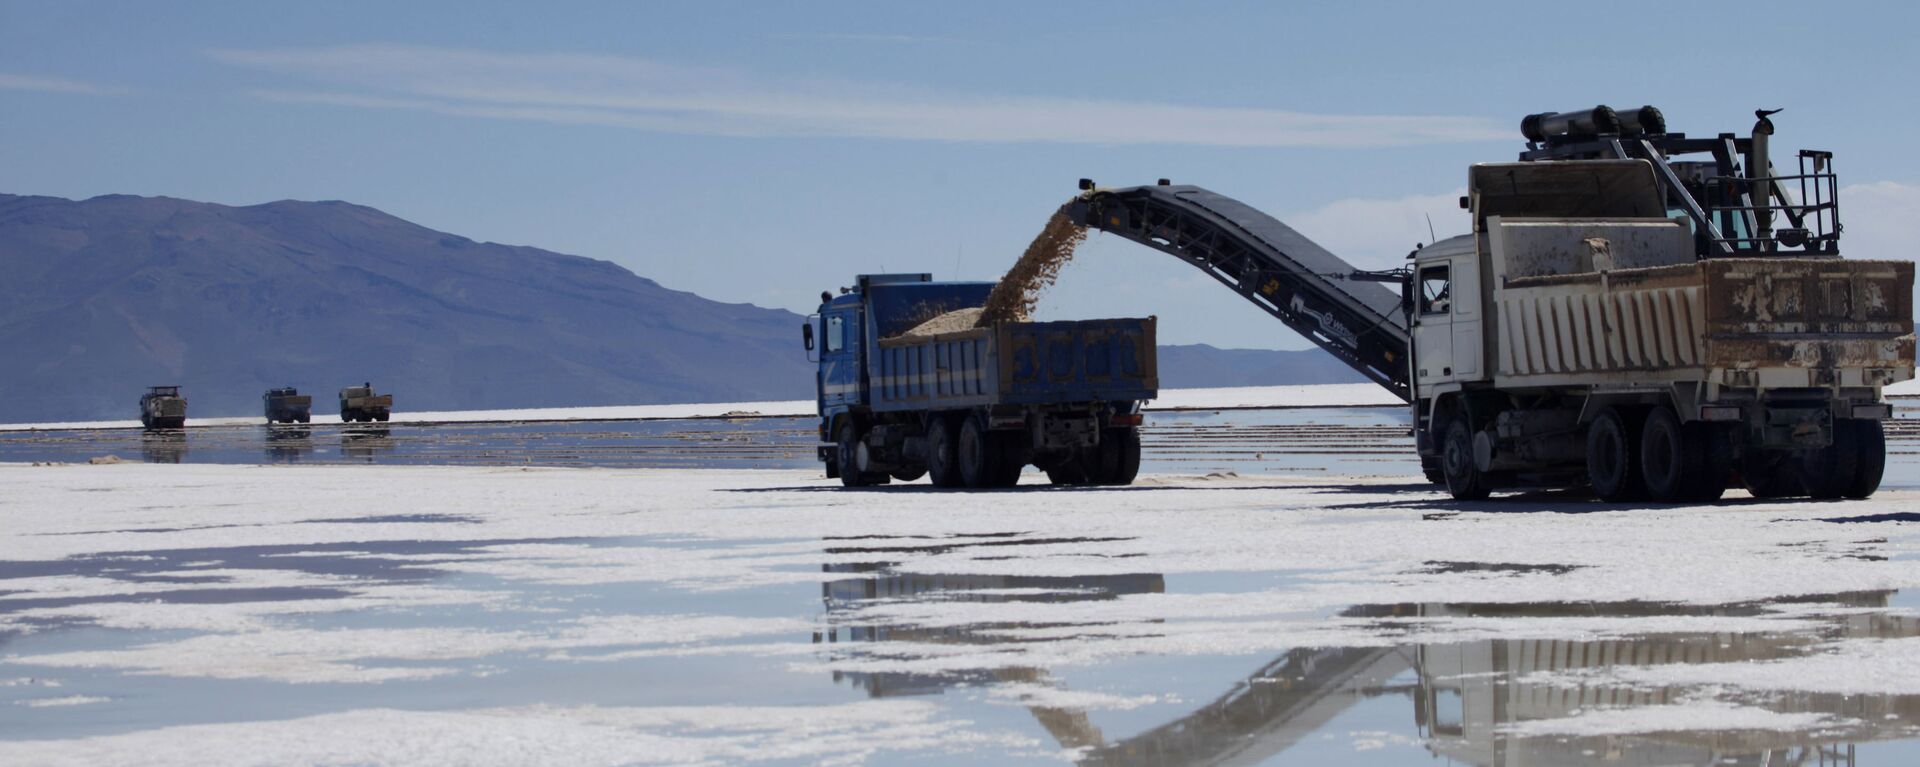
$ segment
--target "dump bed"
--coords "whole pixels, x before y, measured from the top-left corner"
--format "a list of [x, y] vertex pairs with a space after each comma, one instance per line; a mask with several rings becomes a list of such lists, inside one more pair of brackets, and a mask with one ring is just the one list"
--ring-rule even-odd
[[143, 405], [148, 415], [155, 417], [172, 418], [185, 417], [187, 408], [187, 403], [185, 399], [177, 396], [156, 396], [148, 399]]
[[342, 402], [345, 407], [364, 409], [391, 408], [393, 401], [392, 395], [342, 396]]
[[872, 408], [877, 411], [964, 408], [991, 405], [1018, 405], [1147, 400], [1158, 395], [1155, 318], [1129, 318], [1048, 322], [1013, 322], [937, 335], [888, 337], [875, 344], [868, 373]]
[[1503, 270], [1493, 279], [1495, 321], [1489, 331], [1497, 351], [1497, 385], [1508, 386], [1703, 380], [1722, 385], [1769, 388], [1882, 385], [1914, 377], [1915, 353], [1912, 317], [1913, 262], [1818, 258], [1723, 258], [1671, 265], [1526, 276], [1523, 269]]

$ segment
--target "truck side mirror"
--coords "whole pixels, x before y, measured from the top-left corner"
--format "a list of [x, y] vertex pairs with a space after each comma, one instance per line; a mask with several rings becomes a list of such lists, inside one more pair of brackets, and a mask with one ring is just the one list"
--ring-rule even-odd
[[803, 322], [802, 331], [804, 348], [808, 351], [812, 351], [815, 347], [814, 334], [814, 330], [811, 322]]

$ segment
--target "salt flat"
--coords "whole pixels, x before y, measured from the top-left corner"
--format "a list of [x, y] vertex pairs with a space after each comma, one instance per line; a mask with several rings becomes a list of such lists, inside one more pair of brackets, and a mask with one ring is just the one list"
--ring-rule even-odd
[[801, 471], [185, 465], [9, 466], [0, 473], [0, 764], [514, 764], [978, 762], [1430, 764], [1436, 756], [1476, 765], [1530, 753], [1538, 762], [1582, 761], [1584, 752], [1626, 754], [1632, 763], [1815, 752], [1842, 747], [1911, 760], [1920, 717], [1920, 625], [1911, 597], [1920, 586], [1920, 492], [1888, 491], [1868, 502], [1762, 503], [1739, 497], [1716, 507], [1616, 507], [1558, 494], [1458, 505], [1416, 480], [1154, 475], [1129, 488], [942, 493], [917, 484], [851, 492]]

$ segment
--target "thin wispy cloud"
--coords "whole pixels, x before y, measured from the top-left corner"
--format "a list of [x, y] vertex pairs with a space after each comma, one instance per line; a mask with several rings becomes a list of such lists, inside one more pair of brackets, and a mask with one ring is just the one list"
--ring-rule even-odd
[[27, 91], [89, 95], [110, 95], [122, 92], [122, 89], [67, 78], [19, 74], [0, 72], [0, 90]]
[[255, 92], [261, 98], [347, 107], [420, 111], [465, 117], [625, 127], [653, 131], [728, 136], [845, 137], [964, 142], [1034, 142], [1090, 144], [1178, 144], [1247, 147], [1372, 147], [1507, 139], [1505, 126], [1480, 117], [1317, 114], [1274, 109], [1200, 106], [1134, 101], [955, 94], [880, 83], [764, 76], [609, 55], [504, 53], [408, 46], [364, 45], [344, 47], [211, 51], [215, 60], [287, 78], [292, 82]]
[[825, 32], [819, 33], [785, 34], [772, 36], [776, 39], [817, 41], [824, 42], [900, 44], [973, 44], [973, 41], [960, 38], [884, 33], [842, 33]]

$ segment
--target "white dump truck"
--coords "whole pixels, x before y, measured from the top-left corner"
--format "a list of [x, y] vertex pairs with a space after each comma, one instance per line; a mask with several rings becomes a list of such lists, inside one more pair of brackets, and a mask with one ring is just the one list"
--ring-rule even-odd
[[[1415, 442], [1428, 476], [1460, 499], [1479, 499], [1500, 488], [1589, 486], [1604, 500], [1707, 501], [1737, 482], [1757, 497], [1865, 498], [1878, 488], [1886, 459], [1883, 387], [1915, 375], [1912, 261], [1842, 259], [1836, 184], [1829, 152], [1801, 151], [1799, 173], [1781, 174], [1767, 157], [1772, 125], [1764, 111], [1751, 135], [1692, 139], [1670, 131], [1652, 106], [1621, 113], [1603, 108], [1529, 116], [1522, 127], [1530, 143], [1518, 162], [1473, 165], [1462, 206], [1471, 212], [1472, 232], [1415, 249], [1407, 269], [1361, 273], [1271, 217], [1197, 187], [1168, 185], [1092, 190], [1067, 206], [1076, 220], [1166, 251], [1205, 270], [1410, 404]], [[1368, 282], [1399, 285], [1399, 295]]]

